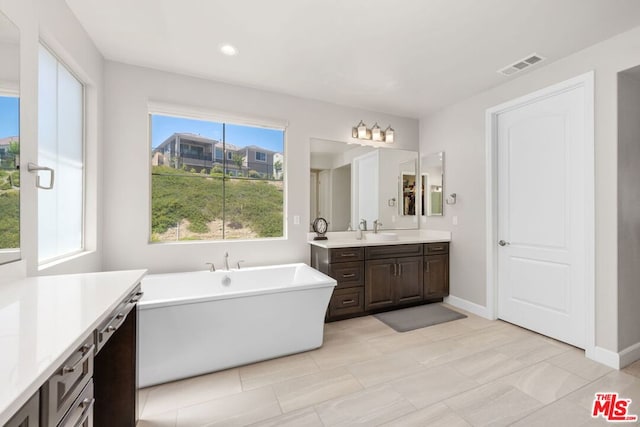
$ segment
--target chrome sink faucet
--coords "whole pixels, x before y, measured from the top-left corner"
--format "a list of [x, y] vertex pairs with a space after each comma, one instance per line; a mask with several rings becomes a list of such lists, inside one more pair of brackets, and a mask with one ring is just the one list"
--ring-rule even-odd
[[379, 229], [381, 228], [383, 224], [380, 221], [376, 219], [375, 221], [374, 219], [373, 226], [374, 226], [373, 231], [374, 233], [378, 233]]
[[225, 270], [228, 271], [230, 270], [229, 263], [229, 253], [227, 252], [225, 252], [224, 259]]
[[360, 230], [365, 231], [367, 231], [367, 223], [366, 219], [361, 219], [359, 225]]

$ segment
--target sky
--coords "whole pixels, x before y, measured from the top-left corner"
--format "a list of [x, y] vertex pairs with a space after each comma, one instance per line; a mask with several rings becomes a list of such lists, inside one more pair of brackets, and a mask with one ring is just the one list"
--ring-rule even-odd
[[19, 98], [15, 97], [10, 97], [0, 96], [0, 138], [3, 138], [13, 136], [19, 136]]
[[[152, 148], [156, 147], [174, 133], [178, 133], [182, 132], [191, 133], [216, 140], [222, 141], [222, 123], [159, 115], [152, 115], [151, 126]], [[280, 130], [269, 129], [237, 125], [227, 124], [225, 131], [226, 143], [232, 144], [241, 147], [251, 145], [255, 145], [273, 151], [282, 153], [284, 149], [284, 132]]]

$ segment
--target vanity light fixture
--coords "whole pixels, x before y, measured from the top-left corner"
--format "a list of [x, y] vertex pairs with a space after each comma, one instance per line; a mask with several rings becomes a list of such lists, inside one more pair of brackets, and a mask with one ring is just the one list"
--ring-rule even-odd
[[376, 122], [371, 130], [372, 134], [372, 139], [375, 141], [384, 141], [385, 139], [385, 134]]
[[394, 139], [395, 133], [394, 129], [389, 126], [384, 130], [383, 136], [384, 134], [384, 141], [387, 143], [394, 143]]
[[358, 125], [352, 128], [352, 138], [366, 140], [380, 141], [381, 142], [383, 141], [387, 143], [394, 143], [394, 139], [395, 133], [394, 129], [389, 126], [383, 131], [377, 123], [377, 121], [371, 129], [367, 128], [362, 119], [358, 124]]

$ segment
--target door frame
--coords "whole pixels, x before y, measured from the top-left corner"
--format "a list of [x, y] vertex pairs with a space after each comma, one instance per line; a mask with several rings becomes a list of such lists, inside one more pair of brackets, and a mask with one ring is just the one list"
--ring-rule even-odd
[[500, 114], [579, 87], [584, 88], [585, 98], [585, 174], [583, 178], [585, 193], [585, 249], [586, 253], [585, 290], [585, 349], [589, 357], [595, 349], [595, 182], [594, 101], [594, 72], [591, 71], [571, 79], [550, 86], [490, 108], [486, 110], [486, 137], [485, 142], [486, 168], [485, 172], [486, 192], [486, 305], [486, 312], [491, 319], [497, 319], [498, 313], [497, 295], [498, 291], [498, 201], [497, 118]]

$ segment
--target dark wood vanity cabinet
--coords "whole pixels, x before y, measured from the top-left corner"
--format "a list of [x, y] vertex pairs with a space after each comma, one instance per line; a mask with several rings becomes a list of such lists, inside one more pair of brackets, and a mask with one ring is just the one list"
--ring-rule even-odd
[[425, 245], [425, 253], [423, 265], [424, 271], [423, 279], [424, 295], [424, 299], [430, 299], [443, 298], [449, 294], [449, 247], [448, 243], [443, 243], [439, 244], [429, 244]]
[[366, 260], [365, 265], [365, 311], [390, 307], [401, 304], [421, 301], [423, 297], [422, 264], [422, 257], [406, 257], [376, 260]]
[[448, 243], [406, 244], [340, 248], [324, 248], [311, 245], [311, 266], [336, 279], [337, 284], [329, 304], [326, 317], [328, 321], [338, 320], [401, 307], [434, 301], [448, 295]]

